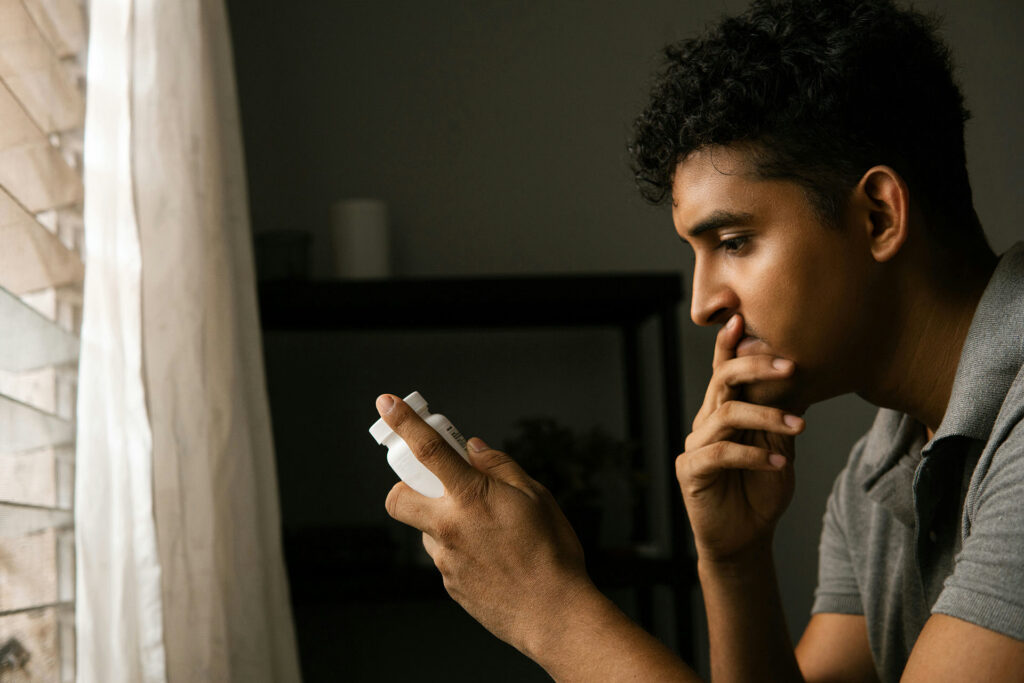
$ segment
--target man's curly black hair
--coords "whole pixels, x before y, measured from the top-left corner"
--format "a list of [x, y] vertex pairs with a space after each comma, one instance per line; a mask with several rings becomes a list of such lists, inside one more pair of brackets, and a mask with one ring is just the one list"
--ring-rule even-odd
[[885, 163], [903, 176], [933, 235], [947, 245], [962, 243], [964, 235], [984, 239], [973, 206], [964, 150], [964, 123], [970, 116], [953, 76], [950, 52], [937, 35], [938, 20], [886, 0], [756, 0], [744, 14], [723, 20], [704, 35], [666, 47], [664, 66], [653, 86], [649, 106], [635, 122], [630, 150], [635, 178], [644, 198], [658, 204], [670, 196], [675, 167], [691, 152], [709, 146], [728, 145], [747, 150], [759, 177], [790, 179], [802, 185], [822, 220], [837, 226], [851, 190], [871, 166]]

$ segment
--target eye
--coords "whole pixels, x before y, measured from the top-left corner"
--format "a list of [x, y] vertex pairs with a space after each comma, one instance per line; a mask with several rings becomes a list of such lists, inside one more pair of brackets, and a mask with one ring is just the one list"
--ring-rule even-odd
[[750, 237], [744, 236], [738, 236], [720, 241], [716, 248], [721, 248], [728, 253], [737, 253], [742, 250], [744, 246], [748, 243]]

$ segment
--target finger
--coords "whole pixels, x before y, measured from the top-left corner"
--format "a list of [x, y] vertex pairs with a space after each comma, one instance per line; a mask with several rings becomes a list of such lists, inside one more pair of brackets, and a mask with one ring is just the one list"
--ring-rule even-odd
[[477, 437], [473, 437], [468, 441], [470, 460], [473, 466], [479, 471], [489, 476], [499, 480], [519, 487], [531, 479], [529, 475], [507, 454], [490, 448], [483, 440]]
[[437, 513], [436, 507], [439, 499], [430, 498], [419, 493], [403, 482], [398, 482], [392, 487], [385, 501], [385, 507], [389, 516], [398, 521], [424, 532], [430, 532], [434, 527], [433, 521]]
[[712, 479], [724, 470], [779, 471], [787, 465], [787, 459], [783, 455], [771, 452], [766, 449], [725, 441], [719, 441], [693, 451], [688, 451], [677, 458], [676, 469], [680, 484], [690, 481]]
[[736, 387], [758, 381], [778, 380], [791, 375], [795, 367], [793, 361], [787, 359], [764, 354], [737, 358], [721, 365], [716, 372], [717, 380], [730, 387]]
[[761, 381], [777, 381], [791, 376], [796, 366], [791, 360], [765, 354], [730, 359], [721, 363], [715, 370], [706, 392], [704, 403], [704, 413], [702, 417], [706, 418], [726, 402], [738, 397], [742, 386]]
[[743, 335], [743, 320], [741, 314], [733, 314], [717, 334], [712, 363], [713, 371], [712, 379], [707, 388], [704, 401], [696, 417], [698, 421], [702, 420], [724, 401], [734, 397], [730, 392], [730, 390], [715, 382], [715, 374], [719, 368], [728, 361], [736, 358], [736, 348]]
[[378, 412], [391, 429], [403, 439], [418, 460], [439, 479], [448, 491], [461, 488], [470, 482], [476, 475], [472, 468], [443, 438], [400, 398], [389, 394], [385, 394], [377, 398]]
[[437, 558], [437, 552], [439, 551], [440, 547], [436, 540], [430, 535], [425, 532], [422, 535], [422, 543], [427, 553], [436, 564]]
[[728, 440], [738, 432], [745, 430], [756, 430], [788, 436], [795, 436], [803, 431], [806, 422], [800, 417], [777, 408], [748, 403], [741, 401], [726, 401], [694, 430], [686, 439], [686, 450], [693, 450], [712, 443]]
[[717, 335], [712, 364], [713, 368], [717, 368], [722, 363], [727, 360], [735, 357], [736, 348], [743, 335], [742, 315], [738, 314], [734, 314], [719, 331]]

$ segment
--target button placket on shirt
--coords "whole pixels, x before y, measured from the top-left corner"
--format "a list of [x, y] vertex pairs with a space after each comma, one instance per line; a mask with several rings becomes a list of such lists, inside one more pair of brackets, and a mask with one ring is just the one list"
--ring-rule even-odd
[[942, 448], [942, 444], [932, 444], [926, 450], [915, 476], [914, 487], [916, 558], [917, 567], [922, 589], [930, 606], [941, 591], [945, 576], [938, 576], [948, 553], [944, 555], [940, 537], [943, 532], [938, 523], [939, 506], [950, 502], [943, 500], [944, 482], [948, 482], [956, 463], [957, 454]]

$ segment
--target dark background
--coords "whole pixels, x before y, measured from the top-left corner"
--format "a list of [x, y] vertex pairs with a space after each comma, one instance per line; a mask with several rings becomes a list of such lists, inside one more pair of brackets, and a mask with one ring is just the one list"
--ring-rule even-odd
[[[643, 272], [676, 272], [687, 278], [689, 263], [673, 232], [667, 209], [645, 206], [632, 186], [625, 151], [631, 121], [641, 109], [660, 48], [746, 3], [701, 1], [419, 2], [413, 0], [364, 2], [229, 0], [254, 232], [302, 230], [312, 235], [311, 272], [317, 278], [329, 277], [328, 207], [339, 198], [373, 196], [389, 202], [395, 273], [401, 277]], [[517, 421], [526, 416], [547, 416], [580, 434], [598, 426], [621, 438], [625, 429], [620, 339], [613, 330], [559, 330], [268, 333], [264, 340], [285, 534], [290, 541], [291, 578], [299, 643], [306, 681], [445, 680], [547, 680], [541, 670], [474, 624], [434, 583], [388, 586], [369, 580], [355, 598], [345, 587], [357, 579], [296, 573], [296, 548], [321, 547], [326, 560], [356, 567], [379, 561], [416, 563], [418, 537], [386, 517], [382, 502], [395, 477], [365, 430], [376, 417], [372, 401], [378, 393], [420, 391], [461, 429], [498, 445], [515, 435]], [[1022, 52], [1018, 39], [1024, 13], [1018, 2], [918, 2], [943, 14], [974, 120], [968, 124], [968, 156], [979, 213], [997, 253], [1019, 238]], [[807, 620], [816, 570], [816, 547], [824, 501], [849, 447], [869, 423], [874, 410], [852, 396], [811, 408], [799, 448], [798, 493], [778, 532], [776, 546], [782, 594], [791, 631], [797, 638]], [[709, 375], [713, 332], [688, 324], [685, 303], [680, 309], [686, 404], [684, 425], [693, 419]], [[645, 327], [643, 347], [653, 357], [655, 333]], [[622, 590], [612, 597], [631, 610], [635, 596]], [[649, 427], [656, 433], [664, 417], [652, 408]], [[654, 381], [647, 383], [650, 406], [657, 406]]]

